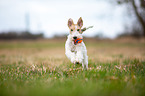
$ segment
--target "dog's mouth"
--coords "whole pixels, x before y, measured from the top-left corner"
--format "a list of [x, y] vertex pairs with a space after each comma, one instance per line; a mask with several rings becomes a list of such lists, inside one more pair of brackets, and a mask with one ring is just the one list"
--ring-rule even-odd
[[77, 45], [77, 44], [82, 42], [84, 40], [82, 38], [78, 38], [73, 40], [75, 45]]

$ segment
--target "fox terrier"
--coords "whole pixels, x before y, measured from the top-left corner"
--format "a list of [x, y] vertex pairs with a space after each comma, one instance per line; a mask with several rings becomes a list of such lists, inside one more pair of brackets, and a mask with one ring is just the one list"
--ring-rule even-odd
[[87, 50], [85, 45], [83, 41], [83, 38], [82, 33], [87, 29], [92, 27], [93, 26], [86, 28], [86, 27], [82, 29], [81, 29], [83, 25], [83, 21], [81, 17], [80, 17], [77, 23], [78, 24], [74, 24], [73, 20], [70, 18], [68, 21], [68, 26], [70, 30], [70, 34], [67, 36], [67, 40], [65, 44], [65, 53], [68, 58], [73, 64], [82, 64], [83, 69], [84, 67], [85, 65], [87, 70], [88, 68], [88, 61]]

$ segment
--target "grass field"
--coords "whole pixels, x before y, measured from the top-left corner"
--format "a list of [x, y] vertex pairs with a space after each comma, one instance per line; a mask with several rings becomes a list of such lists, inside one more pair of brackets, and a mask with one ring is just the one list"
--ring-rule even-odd
[[106, 96], [145, 96], [145, 40], [124, 39], [114, 40], [94, 40], [84, 39], [88, 50], [89, 62], [89, 70], [82, 70], [81, 64], [74, 66], [66, 57], [64, 53], [64, 46], [65, 40], [58, 39], [60, 40], [46, 40], [24, 41], [0, 41], [0, 96], [26, 96], [31, 95], [31, 96], [35, 95], [39, 96], [43, 95], [50, 96]]

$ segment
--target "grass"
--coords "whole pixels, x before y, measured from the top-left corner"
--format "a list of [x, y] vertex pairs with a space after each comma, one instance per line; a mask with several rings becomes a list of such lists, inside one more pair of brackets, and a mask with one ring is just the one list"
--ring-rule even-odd
[[91, 41], [86, 42], [89, 58], [89, 70], [83, 70], [80, 64], [75, 66], [65, 57], [64, 52], [64, 41], [62, 40], [55, 41], [47, 40], [41, 40], [39, 41], [10, 41], [12, 42], [2, 41], [0, 43], [0, 96], [12, 96], [10, 95], [21, 96], [35, 95], [60, 96], [92, 96], [96, 95], [101, 96], [144, 96], [145, 94], [145, 49], [145, 42], [134, 42], [130, 41], [126, 42], [113, 41], [89, 42]]

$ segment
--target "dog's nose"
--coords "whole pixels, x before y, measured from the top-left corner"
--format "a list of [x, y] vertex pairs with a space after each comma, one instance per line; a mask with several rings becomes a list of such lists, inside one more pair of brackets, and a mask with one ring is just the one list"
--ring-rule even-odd
[[75, 37], [74, 35], [73, 39], [77, 39], [76, 35]]

